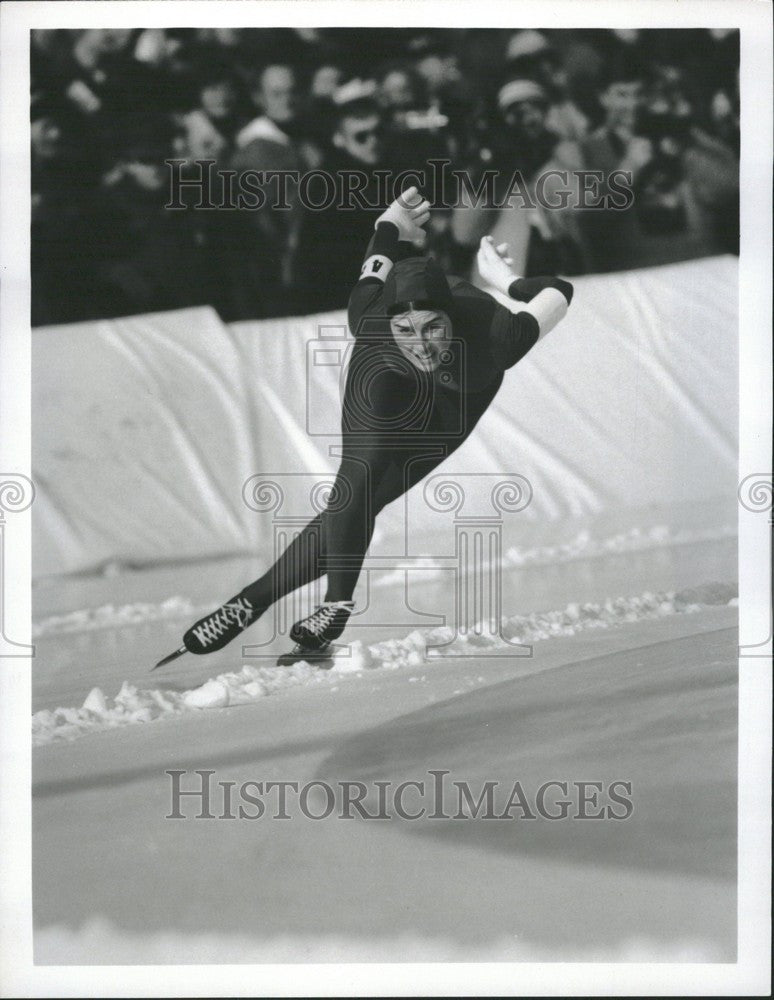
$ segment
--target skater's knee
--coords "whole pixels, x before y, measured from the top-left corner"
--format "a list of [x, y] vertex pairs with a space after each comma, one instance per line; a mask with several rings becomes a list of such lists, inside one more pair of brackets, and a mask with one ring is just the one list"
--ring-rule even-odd
[[358, 510], [368, 502], [373, 507], [375, 492], [375, 488], [378, 478], [375, 474], [373, 466], [366, 458], [348, 459], [343, 460], [339, 468], [333, 489], [328, 500], [328, 510]]

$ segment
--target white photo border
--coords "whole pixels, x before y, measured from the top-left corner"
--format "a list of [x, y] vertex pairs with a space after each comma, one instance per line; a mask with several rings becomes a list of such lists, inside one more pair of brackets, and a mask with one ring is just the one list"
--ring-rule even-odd
[[[21, 2], [0, 7], [0, 408], [0, 470], [30, 476], [30, 284], [29, 30], [33, 28], [209, 26], [335, 26], [556, 27], [739, 28], [741, 32], [741, 89], [740, 418], [739, 480], [771, 474], [772, 72], [772, 5], [763, 0], [524, 0], [471, 5], [461, 0], [340, 0], [144, 0]], [[769, 993], [771, 799], [771, 640], [770, 519], [739, 507], [740, 645], [749, 648], [769, 635], [768, 644], [739, 657], [739, 957], [735, 964], [539, 963], [175, 966], [33, 966], [32, 957], [30, 778], [30, 659], [0, 657], [0, 993], [7, 996], [127, 996], [610, 995], [753, 995]], [[30, 510], [14, 515], [13, 530], [5, 533], [5, 617], [8, 633], [18, 641], [30, 641]]]

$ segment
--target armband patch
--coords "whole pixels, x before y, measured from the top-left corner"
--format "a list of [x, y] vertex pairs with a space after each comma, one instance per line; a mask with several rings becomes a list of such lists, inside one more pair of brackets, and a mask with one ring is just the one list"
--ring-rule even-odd
[[393, 261], [384, 255], [374, 254], [366, 259], [361, 268], [361, 278], [376, 277], [383, 282], [393, 267]]

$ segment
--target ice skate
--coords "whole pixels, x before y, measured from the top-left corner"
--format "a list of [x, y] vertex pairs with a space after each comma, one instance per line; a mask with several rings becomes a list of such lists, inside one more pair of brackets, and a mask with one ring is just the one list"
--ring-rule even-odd
[[332, 643], [343, 633], [355, 604], [349, 600], [340, 602], [325, 602], [317, 607], [313, 613], [296, 623], [291, 629], [290, 637], [297, 644], [292, 651], [281, 656], [277, 662], [281, 667], [303, 661], [318, 663], [332, 659]]
[[187, 652], [197, 655], [214, 652], [223, 648], [257, 620], [265, 609], [256, 607], [243, 595], [238, 595], [195, 623], [183, 636], [183, 645], [174, 652], [158, 662], [152, 669], [156, 669], [170, 662]]

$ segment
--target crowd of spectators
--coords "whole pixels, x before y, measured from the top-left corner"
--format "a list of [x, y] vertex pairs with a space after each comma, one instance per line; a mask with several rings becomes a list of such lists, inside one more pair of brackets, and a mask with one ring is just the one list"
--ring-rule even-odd
[[[361, 170], [367, 174], [365, 197], [375, 201], [378, 172], [423, 168], [429, 160], [445, 159], [475, 182], [492, 169], [505, 185], [520, 170], [529, 190], [548, 169], [630, 171], [635, 198], [624, 211], [543, 210], [539, 205], [486, 208], [464, 199], [432, 213], [429, 251], [457, 273], [470, 275], [479, 238], [489, 232], [508, 241], [521, 274], [604, 272], [738, 250], [738, 32], [695, 30], [330, 29], [184, 29], [32, 31], [32, 324], [57, 323], [211, 303], [226, 320], [308, 313], [344, 307], [378, 211], [311, 210], [293, 193], [287, 208], [170, 210], [170, 159], [183, 160], [183, 177], [197, 175], [197, 161], [212, 160], [220, 171]], [[440, 205], [439, 191], [424, 192]]]

